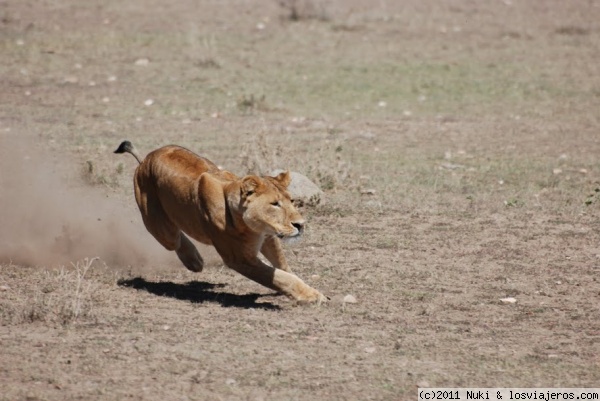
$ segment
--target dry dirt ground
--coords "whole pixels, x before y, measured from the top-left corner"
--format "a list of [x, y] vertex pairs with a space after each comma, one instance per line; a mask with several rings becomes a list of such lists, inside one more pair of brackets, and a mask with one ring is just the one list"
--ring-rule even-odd
[[[600, 0], [542, 0], [272, 1], [42, 0], [33, 2], [1, 0], [0, 17], [0, 400], [415, 400], [417, 386], [492, 387], [598, 387], [600, 371]], [[145, 232], [134, 203], [131, 179], [136, 161], [111, 152], [126, 137], [144, 153], [169, 142], [186, 146], [239, 174], [288, 168], [308, 175], [326, 191], [322, 205], [302, 210], [310, 224], [304, 241], [285, 250], [296, 274], [332, 298], [325, 306], [300, 306], [226, 269], [211, 249], [201, 248], [209, 265], [202, 274], [189, 273]], [[358, 303], [341, 302], [350, 293]]]

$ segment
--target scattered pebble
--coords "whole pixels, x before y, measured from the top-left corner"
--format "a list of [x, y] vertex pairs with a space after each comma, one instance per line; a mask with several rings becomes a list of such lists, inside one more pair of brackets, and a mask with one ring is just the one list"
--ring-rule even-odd
[[267, 27], [266, 26], [264, 23], [260, 22], [258, 24], [257, 22], [256, 28], [259, 30], [263, 30]]
[[378, 103], [378, 107], [385, 108], [387, 106], [387, 102], [383, 101], [379, 101]]
[[1, 285], [0, 287], [0, 291], [6, 291], [10, 289], [11, 288], [7, 285]]
[[430, 386], [429, 382], [428, 382], [424, 380], [423, 380], [419, 382], [418, 381], [417, 386], [420, 388], [425, 388], [430, 387]]
[[376, 350], [376, 348], [374, 347], [367, 347], [363, 350], [367, 353], [374, 353]]
[[363, 195], [374, 195], [376, 194], [376, 190], [374, 189], [362, 189], [361, 191], [360, 189], [360, 194]]
[[141, 59], [137, 59], [134, 64], [137, 66], [148, 66], [150, 61], [146, 58], [139, 58]]
[[236, 384], [236, 380], [232, 378], [227, 378], [225, 382], [226, 384], [231, 386]]
[[321, 276], [317, 274], [313, 274], [312, 276], [311, 274], [311, 279], [316, 280], [318, 280], [320, 277]]
[[94, 81], [90, 81], [88, 85], [91, 86], [96, 86], [96, 82]]
[[25, 43], [23, 39], [18, 39], [17, 41], [16, 39], [16, 44], [19, 46], [23, 46]]
[[553, 174], [558, 175], [562, 173], [564, 171], [560, 168], [554, 168], [553, 170]]
[[109, 97], [103, 97], [102, 100], [102, 102], [107, 103], [111, 100], [110, 99]]
[[404, 116], [408, 117], [412, 115], [412, 112], [409, 110], [404, 110], [403, 113]]
[[182, 121], [183, 124], [191, 124], [192, 120], [188, 118], [184, 119]]
[[30, 96], [32, 94], [31, 91], [25, 91], [25, 96]]
[[584, 168], [580, 168], [582, 169], [579, 169], [579, 172], [582, 174], [587, 174], [588, 172], [588, 170]]
[[349, 294], [343, 298], [343, 303], [356, 304], [357, 302], [357, 300], [353, 295]]
[[501, 302], [507, 304], [513, 304], [517, 302], [516, 298], [510, 297], [506, 297], [508, 298], [504, 298], [500, 299]]
[[63, 81], [64, 83], [75, 84], [79, 82], [79, 79], [77, 77], [73, 76], [68, 76], [63, 79]]
[[148, 99], [143, 103], [147, 106], [150, 106], [154, 104], [154, 100], [152, 99]]
[[170, 328], [170, 326], [168, 325], [163, 325], [162, 328], [163, 330], [168, 331]]
[[113, 75], [112, 75], [108, 77], [107, 80], [109, 82], [115, 82], [117, 79], [117, 77]]

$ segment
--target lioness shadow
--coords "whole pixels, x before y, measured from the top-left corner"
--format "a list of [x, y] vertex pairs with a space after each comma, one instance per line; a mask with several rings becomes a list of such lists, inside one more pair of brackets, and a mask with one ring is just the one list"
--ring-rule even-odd
[[254, 309], [277, 310], [281, 309], [279, 306], [268, 302], [256, 303], [257, 299], [267, 295], [253, 293], [245, 295], [238, 295], [225, 292], [214, 291], [215, 288], [223, 288], [226, 284], [215, 284], [197, 281], [192, 281], [180, 284], [171, 282], [152, 282], [140, 277], [129, 279], [121, 279], [116, 283], [120, 286], [133, 288], [139, 290], [143, 290], [156, 295], [196, 303], [212, 302], [221, 304], [224, 307], [235, 307], [247, 309]]

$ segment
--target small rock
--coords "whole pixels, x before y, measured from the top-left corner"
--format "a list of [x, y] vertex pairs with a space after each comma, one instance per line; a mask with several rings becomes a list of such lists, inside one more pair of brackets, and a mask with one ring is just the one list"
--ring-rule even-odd
[[134, 64], [137, 66], [145, 66], [149, 65], [149, 59], [145, 58], [139, 58], [141, 59], [137, 59]]
[[[321, 202], [323, 195], [323, 191], [307, 177], [299, 173], [291, 171], [290, 174], [291, 182], [288, 187], [288, 191], [293, 199], [296, 206], [302, 206], [306, 205], [311, 206], [316, 206]], [[276, 176], [285, 170], [278, 169], [271, 172], [270, 176]]]
[[236, 384], [236, 380], [232, 378], [227, 378], [229, 379], [226, 379], [225, 383], [230, 386], [234, 385]]
[[516, 298], [510, 297], [506, 297], [508, 298], [504, 298], [500, 299], [501, 302], [507, 304], [513, 304], [517, 302]]
[[10, 289], [11, 288], [7, 285], [1, 285], [0, 287], [0, 291], [6, 291]]
[[79, 82], [79, 79], [77, 77], [73, 76], [66, 76], [63, 81], [64, 83], [75, 84]]
[[379, 101], [378, 104], [379, 107], [384, 108], [388, 105], [387, 104], [385, 101]]
[[154, 104], [154, 100], [152, 99], [148, 99], [143, 103], [147, 106], [150, 106]]
[[588, 172], [588, 170], [584, 168], [580, 168], [582, 169], [579, 169], [579, 172], [582, 174], [587, 174]]
[[162, 328], [163, 330], [168, 331], [170, 328], [170, 326], [168, 325], [164, 325]]
[[361, 191], [360, 189], [360, 194], [363, 195], [374, 195], [376, 194], [376, 190], [374, 189], [362, 189]]
[[430, 384], [425, 380], [423, 380], [419, 382], [418, 381], [417, 386], [420, 388], [425, 388], [430, 387]]
[[[312, 276], [311, 274], [311, 279], [316, 280], [317, 280], [321, 277], [317, 274], [313, 274]], [[1, 290], [1, 286], [0, 288]]]
[[558, 175], [562, 173], [564, 171], [560, 168], [554, 168], [553, 170], [553, 174]]
[[376, 348], [374, 347], [367, 347], [363, 350], [367, 353], [374, 353], [376, 350]]
[[357, 300], [353, 295], [349, 294], [343, 298], [343, 303], [356, 304], [357, 302]]

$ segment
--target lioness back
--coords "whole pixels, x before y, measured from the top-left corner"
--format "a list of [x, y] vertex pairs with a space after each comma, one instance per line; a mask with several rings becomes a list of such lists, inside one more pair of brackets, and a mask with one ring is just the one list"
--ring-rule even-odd
[[[211, 244], [210, 238], [206, 235], [203, 222], [200, 218], [198, 191], [199, 177], [206, 172], [219, 177], [223, 175], [219, 168], [213, 162], [190, 151], [180, 146], [170, 145], [150, 152], [138, 167], [135, 173], [136, 200], [141, 209], [149, 215], [161, 214], [179, 228], [200, 242]], [[156, 198], [159, 202], [149, 203], [152, 198]]]

